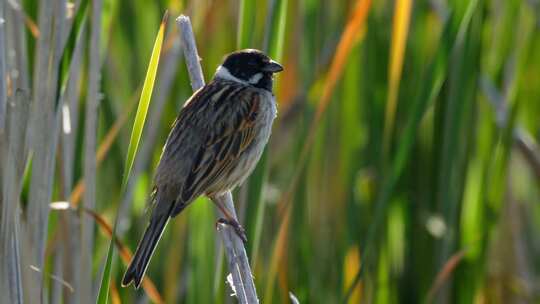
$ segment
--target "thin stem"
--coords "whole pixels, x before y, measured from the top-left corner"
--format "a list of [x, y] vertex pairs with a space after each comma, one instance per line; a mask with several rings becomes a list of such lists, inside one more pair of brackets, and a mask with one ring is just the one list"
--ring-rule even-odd
[[[95, 209], [96, 201], [96, 145], [97, 139], [99, 99], [101, 62], [100, 57], [100, 47], [102, 0], [92, 1], [92, 14], [90, 34], [89, 69], [88, 95], [86, 104], [84, 149], [85, 153], [84, 164], [84, 175], [86, 187], [83, 202], [83, 206], [88, 209]], [[90, 303], [94, 298], [92, 287], [92, 249], [94, 246], [94, 223], [92, 219], [82, 217], [81, 230], [81, 266], [80, 289], [81, 303]]]

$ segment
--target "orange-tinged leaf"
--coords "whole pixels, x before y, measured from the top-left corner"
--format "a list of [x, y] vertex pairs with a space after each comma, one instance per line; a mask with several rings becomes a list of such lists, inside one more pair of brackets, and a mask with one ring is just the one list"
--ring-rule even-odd
[[328, 74], [324, 85], [322, 94], [312, 126], [317, 126], [319, 121], [327, 108], [332, 94], [336, 84], [343, 72], [349, 53], [358, 40], [359, 35], [358, 35], [365, 23], [368, 11], [371, 5], [371, 0], [358, 0], [354, 11], [345, 28], [338, 45]]
[[331, 64], [330, 69], [326, 77], [316, 112], [315, 116], [312, 121], [309, 129], [307, 137], [301, 152], [297, 167], [288, 191], [286, 191], [279, 204], [281, 212], [290, 199], [291, 195], [296, 187], [301, 173], [307, 159], [307, 155], [313, 144], [316, 131], [325, 112], [331, 100], [331, 97], [337, 83], [343, 73], [348, 56], [351, 50], [362, 36], [363, 30], [371, 4], [371, 0], [357, 0], [354, 10], [346, 25], [343, 33], [337, 46], [336, 51]]
[[412, 4], [412, 0], [396, 0], [393, 22], [393, 28], [388, 76], [389, 86], [388, 91], [385, 118], [384, 133], [384, 146], [383, 150], [386, 156], [387, 155], [389, 147], [392, 130], [394, 126], [395, 114], [397, 106], [397, 102], [399, 91], [399, 86], [402, 72], [404, 53], [405, 55], [407, 36], [408, 36], [410, 19]]
[[459, 264], [465, 256], [467, 250], [460, 250], [449, 258], [437, 275], [435, 280], [428, 293], [427, 298], [427, 303], [432, 303], [433, 298], [454, 271]]
[[[348, 249], [345, 257], [343, 273], [344, 273], [344, 289], [348, 288], [352, 284], [355, 279], [357, 271], [360, 267], [360, 251], [358, 246], [354, 246]], [[356, 285], [347, 303], [361, 303], [362, 289], [362, 283]]]
[[110, 282], [111, 300], [112, 304], [121, 304], [121, 299], [117, 288], [113, 281]]
[[314, 119], [313, 119], [308, 132], [308, 136], [304, 144], [296, 170], [292, 181], [289, 190], [285, 193], [280, 202], [280, 210], [283, 217], [272, 255], [264, 298], [268, 302], [272, 302], [272, 297], [276, 276], [278, 271], [278, 267], [282, 264], [282, 260], [286, 253], [289, 226], [291, 209], [289, 201], [296, 186], [303, 167], [306, 161], [308, 152], [311, 148], [313, 144], [316, 131], [320, 123], [320, 121], [328, 106], [334, 89], [343, 72], [349, 54], [351, 50], [362, 36], [361, 33], [366, 21], [369, 10], [371, 6], [371, 0], [357, 0], [354, 11], [347, 23], [339, 42], [322, 90], [321, 96]]
[[279, 111], [282, 113], [286, 113], [290, 110], [290, 106], [294, 103], [294, 98], [298, 95], [298, 88], [302, 87], [299, 81], [299, 77], [298, 64], [299, 60], [297, 54], [289, 55], [289, 56], [284, 66], [288, 67], [282, 74], [279, 88], [279, 92], [277, 100], [279, 103]]

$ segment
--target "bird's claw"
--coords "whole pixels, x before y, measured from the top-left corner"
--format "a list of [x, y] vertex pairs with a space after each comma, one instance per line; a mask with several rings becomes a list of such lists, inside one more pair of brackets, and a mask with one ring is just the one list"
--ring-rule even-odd
[[247, 242], [247, 238], [245, 230], [237, 221], [233, 219], [219, 218], [216, 224], [220, 224], [227, 225], [233, 227], [236, 234], [243, 242], [245, 245]]

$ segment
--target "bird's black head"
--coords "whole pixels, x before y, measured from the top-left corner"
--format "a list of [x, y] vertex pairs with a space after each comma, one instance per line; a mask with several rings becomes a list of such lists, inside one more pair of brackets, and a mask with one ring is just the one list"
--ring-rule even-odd
[[237, 51], [226, 56], [221, 66], [217, 69], [215, 77], [244, 83], [272, 91], [272, 79], [273, 74], [282, 71], [283, 67], [260, 51], [253, 49], [247, 49], [243, 50]]

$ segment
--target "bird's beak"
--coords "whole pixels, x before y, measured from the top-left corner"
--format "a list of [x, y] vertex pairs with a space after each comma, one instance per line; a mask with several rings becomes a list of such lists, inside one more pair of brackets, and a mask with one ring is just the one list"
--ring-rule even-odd
[[264, 66], [262, 70], [262, 71], [266, 72], [275, 73], [283, 71], [283, 67], [280, 64], [275, 61], [272, 60]]

